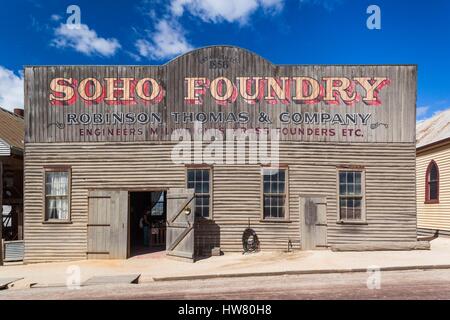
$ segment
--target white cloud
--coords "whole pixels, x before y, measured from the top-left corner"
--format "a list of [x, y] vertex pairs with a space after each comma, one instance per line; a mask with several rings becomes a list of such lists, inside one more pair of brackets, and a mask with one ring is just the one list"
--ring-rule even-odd
[[138, 39], [134, 44], [140, 56], [156, 60], [160, 60], [170, 58], [194, 49], [186, 37], [186, 34], [179, 21], [182, 16], [187, 13], [207, 23], [236, 22], [242, 25], [246, 24], [252, 14], [258, 10], [263, 10], [265, 14], [272, 14], [280, 12], [283, 8], [285, 0], [171, 0], [164, 8], [165, 12], [159, 20], [157, 20], [157, 13], [152, 9], [142, 9], [152, 20], [156, 20], [153, 27], [153, 31], [147, 37]]
[[416, 114], [417, 118], [420, 118], [426, 115], [430, 107], [428, 106], [424, 106], [422, 107], [418, 107], [416, 111]]
[[130, 56], [130, 57], [136, 61], [140, 62], [142, 59], [142, 57], [140, 55], [130, 51], [125, 51], [126, 54]]
[[0, 65], [0, 107], [2, 107], [12, 111], [16, 107], [23, 108], [24, 99], [23, 84], [23, 75], [17, 75], [12, 71]]
[[52, 14], [50, 18], [52, 21], [56, 21], [56, 22], [61, 20], [62, 18], [60, 15], [56, 14]]
[[87, 55], [91, 55], [95, 54], [106, 57], [113, 56], [121, 46], [117, 39], [113, 38], [103, 38], [98, 36], [96, 32], [84, 24], [76, 25], [61, 24], [58, 28], [55, 29], [55, 37], [52, 42], [52, 45], [58, 48], [72, 48], [79, 52]]
[[186, 39], [184, 30], [176, 23], [165, 20], [161, 20], [156, 24], [154, 32], [150, 34], [149, 39], [138, 39], [135, 44], [140, 55], [152, 59], [159, 60], [169, 58], [183, 53], [192, 50], [192, 47]]
[[173, 0], [171, 4], [171, 12], [173, 15], [178, 17], [183, 15], [185, 11], [199, 18], [205, 22], [211, 22], [215, 23], [224, 21], [233, 22], [246, 23], [251, 15], [258, 9], [260, 8], [267, 12], [279, 12], [283, 8], [284, 0], [212, 0]]

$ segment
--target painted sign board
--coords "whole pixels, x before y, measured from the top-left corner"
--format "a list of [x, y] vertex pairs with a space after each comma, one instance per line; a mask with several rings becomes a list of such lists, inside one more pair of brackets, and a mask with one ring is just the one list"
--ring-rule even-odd
[[218, 46], [195, 50], [179, 57], [162, 66], [65, 66], [29, 67], [25, 69], [26, 142], [169, 141], [174, 130], [184, 128], [193, 130], [195, 121], [202, 124], [202, 130], [213, 128], [218, 130], [237, 129], [264, 132], [271, 129], [277, 130], [281, 140], [321, 142], [363, 142], [386, 143], [400, 142], [413, 143], [415, 138], [416, 66], [406, 65], [393, 66], [309, 65], [275, 65], [255, 54], [240, 48], [224, 46]]

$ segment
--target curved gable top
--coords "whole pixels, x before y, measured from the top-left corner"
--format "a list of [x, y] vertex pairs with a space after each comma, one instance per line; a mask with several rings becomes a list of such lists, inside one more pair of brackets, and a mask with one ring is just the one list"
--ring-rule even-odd
[[252, 58], [258, 60], [262, 63], [269, 65], [274, 65], [271, 61], [252, 51], [241, 47], [229, 45], [216, 45], [212, 46], [208, 46], [195, 49], [179, 55], [173, 58], [163, 65], [169, 65], [175, 63], [184, 59], [189, 59], [190, 57], [194, 57], [203, 56], [204, 58], [222, 56], [226, 58], [236, 57], [235, 58], [241, 57]]

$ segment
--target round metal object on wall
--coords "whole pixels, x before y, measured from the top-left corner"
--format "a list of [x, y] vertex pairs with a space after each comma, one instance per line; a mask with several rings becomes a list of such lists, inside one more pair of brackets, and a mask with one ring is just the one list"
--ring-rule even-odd
[[249, 228], [248, 228], [244, 231], [242, 239], [243, 249], [244, 253], [246, 253], [255, 252], [259, 250], [259, 245], [260, 243], [258, 237], [256, 233], [253, 229]]

